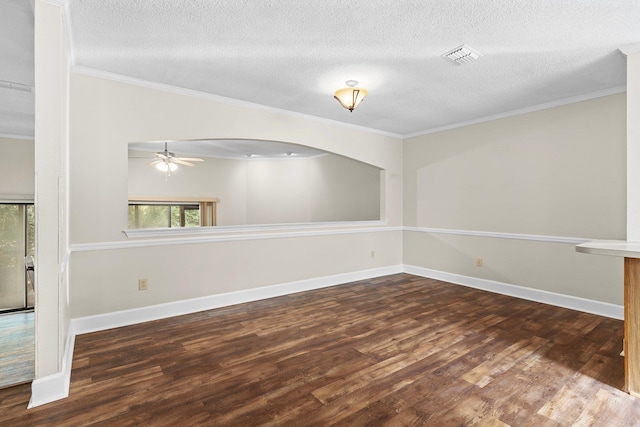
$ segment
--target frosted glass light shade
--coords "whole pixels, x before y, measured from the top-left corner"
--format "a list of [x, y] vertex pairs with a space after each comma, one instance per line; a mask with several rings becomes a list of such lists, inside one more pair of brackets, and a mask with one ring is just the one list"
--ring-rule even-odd
[[172, 162], [166, 163], [168, 162], [161, 162], [156, 164], [156, 168], [164, 172], [170, 171], [174, 171], [178, 168], [176, 164]]
[[336, 91], [334, 97], [342, 106], [352, 112], [362, 101], [368, 93], [366, 89], [354, 87], [346, 87]]

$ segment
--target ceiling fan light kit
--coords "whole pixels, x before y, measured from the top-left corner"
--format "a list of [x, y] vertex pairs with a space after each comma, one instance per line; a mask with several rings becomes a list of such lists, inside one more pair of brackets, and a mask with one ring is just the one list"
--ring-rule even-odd
[[176, 158], [175, 153], [168, 151], [168, 145], [165, 141], [164, 151], [153, 153], [156, 157], [154, 160], [148, 163], [149, 166], [155, 166], [159, 170], [165, 172], [165, 182], [174, 170], [178, 170], [178, 164], [190, 167], [194, 166], [193, 162], [203, 162], [204, 160], [199, 158], [177, 157]]
[[174, 171], [178, 169], [178, 166], [174, 163], [164, 162], [160, 162], [155, 165], [156, 168], [161, 171], [165, 172], [169, 172]]
[[348, 86], [347, 87], [340, 89], [335, 92], [334, 97], [342, 106], [352, 112], [362, 101], [366, 97], [368, 93], [367, 89], [355, 87], [359, 83], [355, 80], [348, 80], [344, 83]]

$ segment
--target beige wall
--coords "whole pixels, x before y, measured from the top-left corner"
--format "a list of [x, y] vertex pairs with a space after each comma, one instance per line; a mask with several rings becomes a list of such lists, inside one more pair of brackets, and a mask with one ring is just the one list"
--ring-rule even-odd
[[[335, 236], [318, 236], [196, 244], [78, 252], [72, 255], [72, 314], [74, 318], [211, 295], [371, 269], [386, 266], [393, 266], [401, 263], [400, 257], [402, 242], [401, 231], [346, 234]], [[142, 277], [148, 278], [149, 290], [144, 292], [137, 291], [137, 280]], [[375, 258], [371, 258], [370, 250], [375, 250]]]
[[[428, 135], [406, 139], [404, 147], [404, 225], [415, 227], [601, 239], [625, 239], [626, 216], [625, 95], [619, 94]], [[405, 233], [404, 259], [407, 264], [618, 304], [623, 303], [621, 259], [576, 254], [572, 245], [463, 236], [439, 235], [411, 231]], [[476, 257], [484, 258], [485, 268], [474, 267]]]
[[300, 161], [291, 162], [281, 161], [277, 162], [257, 159], [246, 164], [247, 188], [246, 194], [247, 218], [247, 224], [265, 224], [286, 223], [309, 222], [311, 213], [310, 204], [312, 194], [309, 190], [312, 185], [308, 172], [309, 163]]
[[230, 159], [202, 157], [205, 161], [193, 168], [181, 167], [165, 180], [165, 174], [147, 166], [150, 153], [135, 152], [131, 151], [129, 155], [129, 171], [128, 187], [130, 196], [195, 197], [218, 197], [217, 225], [271, 224], [339, 221], [380, 220], [380, 169], [364, 163], [334, 155], [327, 155], [311, 158], [273, 159]]
[[[381, 205], [390, 225], [399, 225], [403, 209], [406, 226], [570, 237], [624, 239], [625, 227], [625, 96], [615, 95], [406, 140], [403, 147], [398, 139], [326, 123], [135, 86], [76, 73], [72, 77], [72, 199], [72, 241], [77, 244], [99, 244], [128, 240], [121, 231], [126, 227], [127, 173], [127, 143], [131, 141], [208, 138], [256, 138], [301, 143], [352, 157], [386, 170], [382, 184], [386, 189]], [[213, 243], [156, 248], [134, 248], [75, 252], [72, 256], [72, 316], [88, 315], [302, 279], [401, 263], [618, 304], [622, 302], [620, 259], [575, 254], [573, 245], [405, 232], [404, 244], [396, 231], [361, 235], [312, 238]], [[137, 292], [137, 278], [157, 276], [150, 283], [150, 293]], [[332, 263], [329, 248], [345, 248], [341, 264]], [[324, 255], [291, 262], [293, 253], [312, 253]], [[174, 273], [157, 275], [156, 265], [171, 265]], [[105, 293], [107, 289], [118, 289], [109, 298], [90, 298]], [[484, 257], [485, 268], [475, 268], [475, 257]], [[237, 177], [257, 181], [257, 172]], [[404, 183], [399, 182], [404, 149]], [[376, 259], [369, 258], [371, 249], [376, 251]], [[251, 209], [238, 202], [237, 209]]]
[[[127, 227], [128, 171], [128, 143], [137, 141], [212, 138], [240, 138], [273, 140], [303, 144], [353, 158], [386, 170], [384, 184], [388, 191], [383, 203], [388, 226], [400, 226], [402, 213], [402, 143], [400, 139], [314, 119], [288, 115], [153, 89], [80, 74], [71, 74], [71, 163], [71, 230], [72, 252], [70, 264], [72, 317], [77, 317], [244, 289], [329, 275], [400, 264], [402, 260], [401, 231], [388, 231], [293, 238], [275, 238], [237, 242], [216, 242], [156, 247], [128, 247], [136, 242], [121, 233]], [[137, 279], [149, 277], [149, 291], [140, 293], [137, 289]], [[114, 242], [126, 248], [100, 250]], [[82, 249], [87, 245], [93, 246], [89, 252]]]
[[35, 185], [34, 156], [34, 140], [5, 138], [0, 137], [0, 150], [3, 154], [0, 157], [0, 167], [3, 177], [0, 181], [0, 197], [11, 199], [11, 195], [20, 196], [24, 196], [33, 198]]
[[385, 173], [379, 169], [360, 162], [354, 162], [349, 159], [339, 156], [324, 156], [315, 159], [309, 170], [311, 174], [310, 181], [311, 187], [315, 189], [310, 200], [310, 221], [376, 220], [380, 219], [381, 209], [381, 194], [380, 175]]
[[166, 139], [233, 138], [266, 139], [303, 144], [353, 158], [386, 170], [384, 183], [387, 188], [384, 210], [389, 225], [400, 225], [402, 220], [402, 143], [400, 139], [322, 121], [287, 115], [146, 88], [80, 74], [71, 74], [71, 190], [74, 201], [71, 207], [72, 224], [71, 239], [73, 243], [82, 243], [127, 240], [122, 231], [126, 226], [126, 201], [128, 197], [128, 166], [127, 162], [128, 142]]

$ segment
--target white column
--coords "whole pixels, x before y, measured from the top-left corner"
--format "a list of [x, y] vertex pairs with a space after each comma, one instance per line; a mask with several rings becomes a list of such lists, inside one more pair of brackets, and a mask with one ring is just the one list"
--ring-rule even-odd
[[627, 241], [640, 242], [640, 44], [635, 45], [620, 49], [627, 57]]
[[35, 252], [36, 279], [35, 324], [35, 357], [36, 377], [32, 385], [31, 407], [64, 397], [69, 393], [62, 374], [69, 319], [67, 298], [68, 288], [65, 271], [68, 229], [66, 222], [67, 181], [68, 113], [69, 46], [64, 23], [63, 6], [43, 0], [36, 0], [35, 5], [35, 32], [34, 36], [35, 58], [35, 176], [36, 247]]

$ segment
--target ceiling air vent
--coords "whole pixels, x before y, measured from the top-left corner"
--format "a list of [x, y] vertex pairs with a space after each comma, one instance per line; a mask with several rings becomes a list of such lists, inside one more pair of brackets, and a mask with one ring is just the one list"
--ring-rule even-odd
[[483, 55], [481, 54], [470, 47], [464, 44], [442, 55], [445, 58], [451, 61], [459, 64], [463, 64], [474, 61]]

